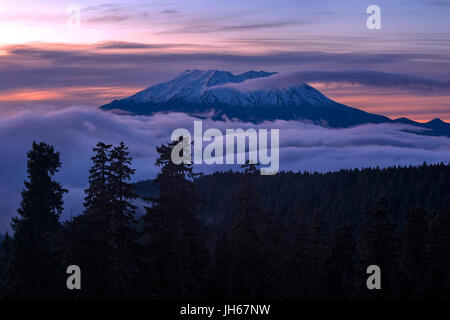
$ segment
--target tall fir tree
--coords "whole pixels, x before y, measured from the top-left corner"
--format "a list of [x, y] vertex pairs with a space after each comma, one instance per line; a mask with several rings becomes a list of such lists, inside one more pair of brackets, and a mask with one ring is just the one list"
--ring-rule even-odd
[[113, 148], [111, 145], [99, 142], [93, 150], [92, 164], [89, 177], [89, 186], [86, 190], [85, 204], [85, 212], [67, 224], [67, 237], [69, 248], [66, 261], [76, 261], [84, 272], [84, 291], [76, 296], [94, 298], [131, 298], [138, 294], [136, 290], [139, 270], [139, 247], [138, 242], [139, 234], [136, 228], [135, 211], [137, 207], [131, 203], [137, 197], [134, 191], [134, 186], [129, 182], [135, 171], [131, 167], [132, 160], [126, 146], [123, 142]]
[[28, 179], [22, 192], [22, 199], [17, 217], [12, 218], [12, 227], [14, 231], [13, 252], [9, 267], [9, 278], [5, 294], [7, 298], [37, 299], [60, 298], [60, 294], [65, 288], [65, 270], [61, 263], [61, 226], [59, 219], [63, 209], [63, 194], [67, 191], [57, 182], [53, 178], [61, 166], [59, 153], [55, 151], [53, 147], [43, 142], [39, 143], [33, 142], [32, 149], [27, 154], [28, 158], [27, 167]]
[[89, 171], [89, 186], [85, 191], [86, 195], [84, 201], [85, 210], [82, 214], [75, 217], [65, 225], [66, 232], [65, 233], [66, 245], [68, 249], [65, 253], [65, 259], [68, 264], [74, 264], [80, 266], [83, 273], [82, 282], [82, 289], [80, 292], [76, 291], [70, 293], [75, 298], [83, 298], [96, 299], [107, 298], [111, 296], [110, 284], [111, 274], [110, 270], [111, 268], [113, 251], [110, 244], [112, 240], [111, 234], [112, 232], [110, 223], [112, 207], [112, 196], [108, 188], [108, 181], [110, 173], [110, 155], [112, 146], [99, 141], [93, 149], [94, 155], [91, 157], [92, 165]]
[[112, 195], [109, 190], [108, 185], [108, 181], [110, 178], [111, 165], [110, 164], [110, 156], [112, 145], [101, 142], [97, 142], [97, 146], [93, 148], [94, 156], [91, 157], [92, 165], [89, 171], [89, 186], [85, 191], [86, 195], [84, 200], [85, 216], [93, 227], [96, 235], [92, 235], [100, 238], [105, 239], [111, 231], [110, 220], [112, 200]]
[[13, 246], [12, 239], [7, 232], [1, 241], [0, 246], [0, 300], [4, 297], [9, 277], [9, 264], [11, 260], [12, 256], [12, 252]]
[[139, 261], [140, 247], [137, 241], [140, 236], [136, 227], [137, 222], [135, 216], [137, 207], [132, 203], [137, 197], [134, 186], [130, 181], [136, 170], [131, 168], [132, 158], [124, 142], [120, 142], [120, 145], [114, 147], [110, 154], [110, 168], [107, 180], [107, 191], [111, 199], [110, 219], [109, 221], [111, 236], [111, 246], [113, 251], [112, 272], [112, 276], [115, 280], [113, 283], [113, 294], [117, 297], [132, 297], [139, 293], [134, 290], [137, 286], [139, 274]]
[[243, 166], [244, 172], [241, 176], [235, 197], [233, 210], [234, 216], [231, 227], [230, 240], [231, 276], [231, 283], [232, 297], [240, 299], [254, 299], [260, 297], [263, 289], [261, 284], [263, 267], [262, 248], [261, 230], [259, 222], [263, 213], [253, 182], [254, 177], [260, 174], [256, 164], [248, 162]]
[[148, 255], [146, 261], [146, 277], [147, 297], [155, 299], [162, 299], [191, 298], [198, 297], [207, 285], [206, 274], [209, 263], [209, 256], [204, 245], [204, 237], [205, 233], [195, 214], [200, 200], [196, 193], [193, 179], [198, 175], [193, 172], [192, 164], [183, 162], [179, 164], [173, 163], [171, 159], [172, 152], [179, 141], [175, 141], [157, 147], [158, 157], [155, 164], [161, 169], [154, 182], [158, 188], [158, 194], [156, 198], [150, 199], [151, 206], [147, 207], [147, 212], [144, 217], [145, 225], [145, 238]]

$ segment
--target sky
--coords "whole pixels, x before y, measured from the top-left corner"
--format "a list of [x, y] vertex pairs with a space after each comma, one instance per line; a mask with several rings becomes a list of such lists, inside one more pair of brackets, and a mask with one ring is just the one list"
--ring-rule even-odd
[[[97, 107], [112, 100], [125, 97], [150, 85], [170, 79], [186, 69], [218, 69], [244, 73], [250, 69], [282, 72], [293, 71], [303, 72], [306, 81], [336, 101], [371, 112], [383, 114], [392, 118], [407, 117], [419, 121], [428, 121], [436, 117], [450, 122], [450, 0], [321, 0], [246, 0], [122, 1], [8, 1], [0, 0], [0, 116], [10, 115], [25, 109], [64, 108], [74, 106]], [[381, 12], [381, 29], [369, 30], [366, 25], [368, 5], [379, 5]]]

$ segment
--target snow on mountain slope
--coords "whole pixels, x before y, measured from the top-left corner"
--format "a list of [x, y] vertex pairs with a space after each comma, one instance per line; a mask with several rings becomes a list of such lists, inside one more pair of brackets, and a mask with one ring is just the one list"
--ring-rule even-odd
[[406, 119], [392, 120], [384, 116], [369, 113], [333, 101], [309, 85], [303, 82], [296, 72], [284, 74], [279, 74], [275, 72], [251, 71], [235, 75], [227, 71], [211, 70], [187, 70], [170, 81], [151, 86], [127, 98], [120, 100], [115, 100], [99, 108], [106, 110], [119, 110], [138, 115], [149, 115], [159, 112], [180, 112], [202, 117], [210, 117], [216, 120], [233, 119], [257, 123], [268, 120], [299, 120], [312, 122], [321, 125], [332, 127], [347, 127], [367, 123], [400, 122], [418, 126], [422, 128], [431, 130], [435, 133], [450, 135], [450, 125], [444, 122], [435, 121], [428, 124], [422, 124]]
[[229, 84], [221, 85], [207, 89], [202, 97], [204, 102], [211, 103], [218, 102], [233, 105], [239, 105], [248, 107], [265, 106], [301, 105], [306, 103], [313, 105], [326, 105], [333, 104], [334, 102], [309, 85], [303, 84], [284, 89], [268, 88], [264, 88], [253, 90], [246, 89], [245, 84], [256, 80], [249, 80], [242, 83], [242, 86]]
[[149, 115], [158, 112], [181, 112], [193, 115], [206, 114], [213, 114], [214, 119], [221, 120], [225, 118], [256, 122], [279, 119], [288, 120], [305, 120], [337, 127], [344, 127], [368, 122], [377, 123], [389, 121], [386, 117], [370, 114], [360, 110], [342, 105], [328, 98], [296, 77], [288, 77], [280, 74], [262, 71], [251, 71], [236, 75], [226, 71], [212, 70], [187, 70], [172, 80], [149, 87], [127, 98], [114, 101], [100, 108], [104, 110], [111, 110], [115, 109], [134, 114]]
[[[300, 105], [306, 103], [317, 105], [332, 104], [333, 102], [318, 91], [306, 84], [301, 83], [293, 84], [291, 87], [283, 88], [272, 87], [269, 83], [276, 84], [280, 77], [275, 73], [251, 71], [242, 74], [236, 75], [226, 71], [210, 70], [206, 71], [196, 70], [187, 70], [173, 80], [153, 86], [147, 88], [128, 98], [127, 100], [131, 100], [137, 103], [162, 103], [175, 100], [193, 103], [223, 104], [230, 105], [237, 105], [249, 107], [256, 106], [293, 105]], [[262, 83], [261, 79], [271, 79]], [[258, 87], [260, 88], [254, 89], [248, 89]]]
[[252, 71], [237, 75], [231, 73], [226, 71], [212, 70], [205, 71], [199, 70], [186, 70], [173, 80], [153, 86], [147, 88], [129, 98], [137, 102], [150, 102], [159, 103], [177, 99], [184, 100], [188, 102], [199, 102], [203, 100], [202, 97], [206, 95], [210, 88], [228, 83], [238, 83], [250, 79], [262, 77], [267, 77], [275, 73], [261, 72]]

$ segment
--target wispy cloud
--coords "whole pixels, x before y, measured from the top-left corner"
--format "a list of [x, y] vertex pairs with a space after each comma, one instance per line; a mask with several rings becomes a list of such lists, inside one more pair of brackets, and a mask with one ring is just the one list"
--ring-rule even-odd
[[175, 48], [180, 47], [185, 48], [191, 45], [186, 44], [182, 44], [180, 43], [174, 44], [151, 44], [131, 42], [119, 41], [113, 41], [109, 42], [101, 43], [97, 45], [96, 44], [96, 48], [103, 49], [162, 49]]
[[247, 24], [231, 25], [224, 25], [220, 26], [214, 24], [192, 25], [188, 27], [172, 29], [163, 31], [157, 32], [157, 34], [172, 34], [195, 33], [201, 33], [226, 32], [247, 31], [252, 30], [269, 29], [282, 27], [287, 26], [298, 25], [310, 23], [306, 21], [282, 21], [284, 22], [258, 23]]
[[132, 5], [122, 4], [111, 3], [107, 4], [103, 4], [85, 7], [86, 8], [82, 8], [83, 16], [83, 21], [90, 23], [112, 23], [126, 21], [136, 21], [134, 22], [150, 19], [151, 15], [150, 14], [143, 5]]
[[423, 92], [437, 91], [441, 90], [448, 91], [450, 88], [450, 80], [443, 81], [407, 74], [393, 73], [365, 70], [356, 71], [350, 70], [345, 70], [341, 71], [306, 71], [292, 72], [281, 75], [276, 75], [265, 79], [251, 80], [255, 82], [261, 81], [261, 85], [267, 85], [267, 82], [273, 81], [275, 83], [280, 84], [293, 85], [297, 83], [308, 82], [321, 82], [328, 83], [339, 82], [386, 88], [397, 88], [407, 90]]

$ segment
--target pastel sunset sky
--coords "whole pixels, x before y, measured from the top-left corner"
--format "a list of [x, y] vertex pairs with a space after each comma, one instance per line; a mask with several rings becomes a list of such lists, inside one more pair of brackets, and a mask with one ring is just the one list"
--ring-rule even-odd
[[[299, 71], [304, 80], [338, 102], [393, 118], [406, 117], [419, 121], [428, 121], [436, 117], [450, 122], [450, 0], [252, 0], [121, 1], [76, 0], [64, 1], [1, 0], [0, 5], [0, 115], [13, 113], [24, 108], [83, 106], [97, 107], [114, 99], [122, 98], [152, 84], [167, 80], [186, 69], [219, 69], [242, 73], [251, 69], [282, 72]], [[367, 6], [377, 4], [381, 9], [381, 30], [369, 30], [366, 26]], [[80, 25], [76, 23], [74, 11], [80, 8]]]

